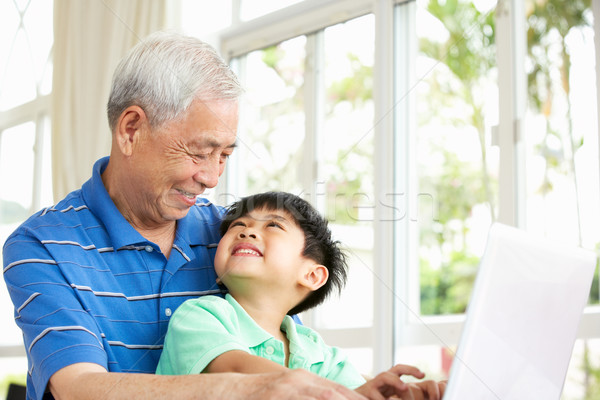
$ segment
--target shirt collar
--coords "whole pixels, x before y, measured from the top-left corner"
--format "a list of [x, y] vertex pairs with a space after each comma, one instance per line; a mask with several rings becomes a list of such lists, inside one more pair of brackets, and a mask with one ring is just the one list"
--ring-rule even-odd
[[310, 365], [322, 362], [325, 360], [322, 346], [317, 343], [319, 339], [316, 333], [305, 326], [299, 325], [287, 314], [282, 323], [282, 330], [285, 332], [289, 342], [291, 357], [290, 368], [302, 365]]
[[226, 294], [225, 298], [233, 308], [238, 319], [239, 329], [244, 335], [243, 339], [249, 348], [257, 346], [274, 337], [256, 323], [242, 307], [230, 294]]
[[[291, 362], [290, 367], [301, 365], [310, 365], [324, 361], [324, 355], [321, 346], [315, 343], [315, 332], [306, 327], [297, 325], [290, 316], [286, 315], [281, 325], [282, 329], [285, 333], [290, 343]], [[235, 310], [238, 320], [240, 332], [244, 333], [243, 339], [248, 347], [256, 347], [274, 337], [255, 322], [243, 308], [230, 294], [226, 294], [225, 298]], [[298, 334], [300, 330], [303, 334]]]
[[[128, 245], [148, 242], [122, 215], [109, 195], [102, 180], [102, 174], [108, 165], [109, 157], [105, 157], [97, 160], [93, 167], [92, 176], [82, 187], [83, 197], [90, 211], [102, 221], [109, 236], [114, 249], [116, 250]], [[206, 245], [219, 243], [218, 226], [222, 212], [219, 208], [212, 206], [208, 200], [199, 198], [195, 206], [191, 208], [186, 217], [177, 221], [176, 238], [175, 243], [182, 247], [187, 247], [183, 251], [189, 255], [188, 245]], [[198, 219], [205, 221], [214, 221], [209, 224], [197, 224]], [[201, 213], [220, 214], [216, 215], [201, 216]], [[191, 214], [197, 217], [193, 218]], [[211, 225], [215, 223], [216, 227]]]
[[116, 250], [130, 244], [148, 242], [140, 233], [136, 231], [120, 212], [109, 195], [102, 180], [102, 174], [108, 164], [109, 157], [105, 157], [97, 160], [93, 167], [92, 177], [82, 186], [82, 191], [83, 197], [90, 211], [101, 220], [110, 237], [114, 250]]

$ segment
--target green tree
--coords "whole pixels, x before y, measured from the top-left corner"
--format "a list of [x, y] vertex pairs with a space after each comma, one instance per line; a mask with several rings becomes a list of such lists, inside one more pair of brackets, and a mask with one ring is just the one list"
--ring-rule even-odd
[[453, 0], [430, 0], [427, 5], [426, 10], [443, 24], [448, 34], [447, 39], [442, 42], [421, 38], [419, 44], [421, 52], [428, 57], [446, 66], [455, 78], [454, 85], [443, 85], [438, 81], [434, 81], [433, 91], [442, 104], [456, 104], [457, 99], [470, 110], [467, 120], [458, 115], [452, 114], [446, 119], [454, 126], [471, 126], [477, 130], [481, 155], [481, 169], [480, 180], [484, 188], [492, 219], [495, 220], [495, 198], [487, 168], [487, 147], [484, 110], [485, 98], [477, 97], [477, 88], [485, 84], [495, 64], [495, 33], [494, 12], [481, 13], [472, 2]]
[[[420, 114], [428, 120], [418, 121], [425, 125], [435, 118], [444, 125], [476, 131], [479, 142], [480, 157], [478, 164], [460, 161], [456, 155], [444, 149], [442, 143], [431, 151], [442, 156], [442, 168], [436, 170], [424, 162], [419, 166], [422, 177], [419, 182], [419, 192], [434, 194], [435, 208], [438, 212], [431, 228], [421, 230], [420, 245], [428, 249], [427, 255], [421, 257], [420, 263], [421, 279], [421, 312], [425, 314], [461, 313], [465, 310], [478, 265], [478, 257], [470, 253], [466, 239], [469, 229], [468, 221], [475, 206], [484, 205], [489, 211], [491, 219], [495, 221], [496, 180], [489, 174], [485, 117], [486, 98], [482, 94], [491, 81], [495, 65], [495, 36], [494, 11], [482, 12], [471, 2], [454, 0], [429, 0], [425, 8], [434, 17], [440, 21], [447, 34], [444, 40], [421, 38], [419, 44], [421, 54], [436, 62], [436, 67], [425, 78], [428, 89], [425, 106], [428, 111]], [[428, 259], [432, 252], [437, 252], [440, 264], [432, 267]]]
[[[527, 1], [528, 6], [526, 11], [527, 29], [528, 57], [531, 62], [532, 68], [528, 75], [528, 96], [530, 107], [545, 117], [546, 125], [546, 137], [537, 149], [547, 162], [543, 182], [538, 191], [544, 195], [554, 190], [550, 172], [551, 170], [560, 174], [572, 174], [576, 199], [579, 199], [579, 189], [575, 159], [575, 155], [583, 145], [583, 134], [574, 131], [573, 126], [572, 103], [570, 82], [571, 60], [567, 43], [567, 36], [581, 28], [592, 26], [591, 0], [575, 0], [571, 1], [555, 0]], [[554, 122], [553, 115], [557, 97], [566, 100], [566, 116], [560, 120], [566, 120], [567, 124], [566, 129]], [[582, 245], [581, 217], [578, 200], [576, 201], [579, 242]], [[549, 143], [561, 143], [561, 147], [557, 149]], [[556, 80], [555, 76], [560, 76], [560, 85], [555, 84]]]

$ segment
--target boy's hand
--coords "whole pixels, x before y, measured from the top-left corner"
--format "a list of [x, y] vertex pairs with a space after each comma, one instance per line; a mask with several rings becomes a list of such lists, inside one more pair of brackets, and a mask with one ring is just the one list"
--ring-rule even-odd
[[445, 383], [437, 383], [433, 381], [424, 381], [416, 383], [406, 384], [399, 378], [403, 375], [409, 375], [421, 379], [426, 375], [417, 368], [406, 365], [399, 364], [386, 371], [379, 374], [374, 378], [368, 381], [363, 385], [354, 390], [371, 400], [384, 400], [392, 397], [407, 400], [441, 400], [445, 387]]
[[432, 380], [420, 381], [422, 382], [410, 383], [408, 385], [408, 390], [404, 393], [397, 397], [404, 400], [441, 400], [444, 394], [447, 383], [447, 381], [443, 381], [437, 382]]

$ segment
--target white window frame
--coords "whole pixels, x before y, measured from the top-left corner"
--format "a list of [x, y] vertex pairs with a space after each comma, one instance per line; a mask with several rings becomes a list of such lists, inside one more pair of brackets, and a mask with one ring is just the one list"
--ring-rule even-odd
[[[45, 122], [50, 113], [50, 95], [37, 96], [34, 100], [5, 111], [0, 112], [0, 139], [5, 130], [29, 122], [35, 123], [34, 166], [33, 175], [32, 200], [29, 215], [41, 208], [42, 176], [42, 169], [44, 146], [51, 145], [44, 142], [45, 130], [48, 125]], [[16, 345], [0, 345], [0, 357], [26, 357], [25, 349], [21, 343]]]
[[[375, 13], [376, 25], [376, 54], [391, 57], [391, 52], [379, 50], [379, 44], [390, 43], [391, 34], [382, 33], [377, 14], [392, 7], [392, 1], [352, 0], [307, 0], [248, 22], [239, 22], [239, 18], [233, 17], [234, 25], [220, 34], [220, 52], [227, 60], [302, 35], [307, 35], [306, 56], [314, 59], [312, 65], [317, 65], [323, 60], [315, 59], [321, 54], [320, 49], [323, 43], [322, 29], [371, 13]], [[305, 106], [306, 120], [305, 145], [314, 151], [303, 151], [304, 165], [314, 166], [303, 177], [302, 183], [305, 188], [315, 188], [319, 180], [319, 156], [321, 149], [317, 146], [318, 125], [322, 119], [318, 116], [322, 109], [322, 99], [318, 95], [322, 83], [321, 68], [312, 69], [308, 63], [305, 73]], [[391, 354], [392, 335], [383, 333], [381, 329], [377, 330], [372, 327], [365, 328], [333, 329], [317, 329], [326, 342], [345, 348], [374, 347], [374, 354]], [[388, 322], [390, 329], [386, 331], [391, 333], [390, 312], [382, 312], [381, 306], [386, 305], [391, 311], [391, 302], [376, 300], [374, 327]], [[388, 88], [381, 82], [374, 84], [374, 96], [390, 97], [389, 106], [383, 106], [375, 100], [376, 117], [385, 113], [391, 103], [391, 95]], [[232, 184], [238, 167], [234, 156], [224, 175], [225, 185], [219, 185], [229, 193], [235, 193], [236, 185]], [[388, 265], [387, 272], [392, 272], [391, 251], [376, 254], [375, 265]], [[303, 314], [303, 322], [314, 327], [313, 315], [309, 312]], [[375, 62], [376, 66], [388, 65], [388, 77], [392, 73], [390, 63]], [[385, 172], [385, 161], [381, 160], [375, 168]], [[378, 131], [383, 132], [384, 128], [382, 124], [376, 127], [375, 137], [379, 137]], [[387, 148], [376, 139], [375, 151], [379, 152], [378, 148]], [[374, 223], [376, 242], [378, 235], [378, 223]], [[381, 268], [376, 267], [376, 275], [382, 277]], [[378, 245], [391, 249], [391, 235], [389, 245]], [[239, 123], [243, 125], [243, 110]], [[384, 344], [379, 337], [388, 341]], [[391, 112], [387, 119], [391, 121]], [[381, 257], [388, 258], [385, 262]], [[391, 21], [388, 13], [387, 19]]]
[[[519, 130], [526, 110], [526, 76], [523, 68], [526, 49], [524, 4], [522, 0], [498, 0], [496, 21], [496, 35], [499, 101], [499, 124], [495, 129], [500, 150], [498, 222], [524, 228], [525, 193], [524, 170], [525, 164], [522, 140]], [[410, 171], [414, 163], [410, 161], [413, 154], [411, 140], [414, 135], [415, 126], [410, 122], [412, 114], [410, 106], [415, 100], [408, 100], [403, 109], [397, 110], [395, 136], [405, 144], [403, 153], [396, 152], [396, 157], [407, 161], [396, 164], [395, 168], [398, 172], [397, 184], [408, 193], [407, 217], [397, 223], [395, 248], [396, 294], [395, 328], [397, 332], [395, 346], [410, 346], [429, 345], [452, 346], [458, 343], [466, 315], [420, 316], [410, 310], [419, 310], [419, 283], [416, 268], [417, 262], [413, 257], [417, 244], [410, 222], [415, 206], [414, 201], [418, 195]], [[589, 306], [584, 310], [577, 337], [581, 339], [600, 338], [600, 306]], [[415, 19], [414, 9], [410, 11], [411, 1], [396, 1], [408, 8], [402, 15], [403, 21], [396, 21], [397, 25], [403, 22], [407, 26], [396, 28], [403, 29], [406, 36], [396, 34], [394, 38], [402, 40], [407, 49], [407, 53], [414, 54], [410, 48], [412, 29], [410, 25]], [[600, 100], [600, 0], [593, 0], [596, 56], [597, 96]], [[403, 85], [397, 81], [406, 81], [401, 92], [409, 94], [411, 78], [414, 74], [410, 67], [410, 62], [403, 64], [404, 58], [396, 54], [396, 69], [401, 76], [396, 76], [396, 85]], [[376, 366], [382, 371], [386, 364]], [[375, 249], [376, 254], [386, 249]], [[598, 116], [600, 116], [600, 101], [598, 105]], [[414, 132], [405, 136], [404, 131]]]
[[[410, 95], [415, 76], [410, 66], [417, 54], [415, 32], [416, 3], [411, 0], [306, 0], [300, 3], [248, 22], [241, 22], [234, 16], [234, 25], [220, 34], [221, 52], [228, 59], [304, 34], [308, 34], [368, 13], [373, 13], [376, 21], [374, 76], [375, 132], [375, 190], [377, 203], [390, 205], [390, 194], [403, 199], [405, 215], [393, 224], [385, 222], [398, 218], [390, 213], [391, 207], [376, 207], [374, 263], [374, 326], [369, 328], [319, 330], [326, 341], [341, 347], [365, 347], [368, 343], [374, 350], [373, 370], [378, 371], [386, 369], [393, 363], [394, 348], [398, 346], [435, 345], [450, 346], [458, 343], [465, 316], [461, 315], [423, 317], [410, 310], [419, 310], [419, 277], [415, 267], [416, 229], [411, 224], [415, 203], [418, 196], [412, 156], [415, 126], [413, 118], [414, 98]], [[499, 222], [523, 227], [524, 183], [518, 172], [524, 162], [518, 129], [526, 108], [526, 79], [524, 71], [516, 68], [525, 58], [525, 24], [522, 0], [499, 0], [496, 25], [499, 99], [499, 124], [496, 128], [500, 150], [500, 175]], [[305, 177], [304, 187], [313, 187], [317, 180], [318, 148], [314, 147], [317, 121], [314, 117], [320, 106], [314, 90], [320, 77], [312, 71], [306, 71], [307, 103], [306, 139], [315, 152], [304, 152], [305, 157], [312, 157], [306, 165], [316, 165], [312, 172]], [[600, 307], [588, 307], [585, 311], [579, 334], [580, 338], [600, 337]], [[311, 51], [320, 44], [318, 39], [309, 39], [307, 43], [307, 57], [319, 53]], [[393, 86], [407, 97], [401, 101], [394, 97]], [[593, 0], [594, 14], [600, 16], [600, 0]], [[395, 21], [394, 5], [401, 5], [404, 9]], [[600, 60], [600, 39], [596, 36], [596, 58]], [[600, 33], [600, 18], [595, 19], [595, 30]], [[600, 78], [600, 61], [595, 66]], [[389, 165], [394, 165], [395, 174], [390, 171]], [[222, 185], [229, 190], [234, 188], [230, 185]], [[235, 174], [233, 165], [229, 172]], [[310, 325], [310, 315], [305, 322]]]

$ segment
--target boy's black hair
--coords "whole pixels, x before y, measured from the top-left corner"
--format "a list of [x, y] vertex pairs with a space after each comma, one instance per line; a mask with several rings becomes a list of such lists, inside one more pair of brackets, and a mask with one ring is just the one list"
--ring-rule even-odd
[[327, 220], [320, 215], [308, 202], [293, 194], [284, 192], [267, 192], [245, 197], [229, 206], [228, 210], [221, 224], [220, 229], [221, 237], [225, 234], [233, 221], [247, 215], [254, 210], [283, 210], [290, 214], [304, 233], [305, 241], [302, 255], [328, 268], [329, 276], [327, 282], [320, 288], [310, 293], [307, 297], [288, 312], [289, 315], [297, 314], [321, 304], [335, 288], [339, 293], [347, 281], [347, 268], [346, 257], [340, 248], [340, 243], [332, 239]]

